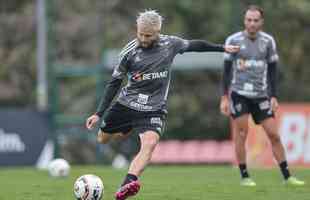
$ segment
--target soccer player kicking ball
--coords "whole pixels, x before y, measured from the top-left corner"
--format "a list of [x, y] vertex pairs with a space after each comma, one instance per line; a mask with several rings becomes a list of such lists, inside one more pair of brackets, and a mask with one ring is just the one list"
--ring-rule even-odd
[[236, 156], [238, 161], [242, 179], [241, 185], [246, 186], [255, 186], [256, 184], [250, 177], [246, 165], [246, 151], [245, 146], [248, 130], [248, 119], [251, 115], [256, 124], [261, 124], [267, 135], [271, 144], [274, 157], [278, 163], [286, 184], [291, 185], [304, 185], [304, 182], [292, 176], [289, 171], [284, 149], [280, 139], [274, 117], [274, 113], [278, 107], [276, 88], [276, 75], [278, 59], [274, 38], [261, 30], [263, 24], [264, 18], [263, 10], [257, 6], [253, 5], [248, 7], [245, 13], [244, 20], [245, 30], [234, 34], [227, 38], [226, 45], [239, 45], [241, 50], [237, 53], [225, 53], [225, 57], [223, 79], [223, 89], [224, 93], [221, 99], [220, 108], [222, 113], [227, 115], [231, 114], [235, 128], [235, 146]]
[[[96, 113], [87, 118], [86, 125], [88, 129], [92, 129], [102, 116], [103, 120], [97, 138], [98, 142], [105, 143], [114, 138], [125, 137], [131, 132], [138, 132], [140, 140], [140, 150], [131, 163], [127, 174], [121, 186], [115, 195], [116, 200], [123, 200], [130, 196], [134, 195], [139, 191], [140, 187], [139, 177], [150, 160], [153, 152], [162, 134], [164, 129], [167, 111], [167, 100], [170, 82], [171, 72], [171, 65], [175, 56], [186, 52], [195, 51], [199, 52], [210, 51], [225, 51], [232, 53], [239, 51], [239, 47], [231, 45], [224, 46], [212, 44], [203, 40], [186, 40], [175, 36], [161, 35], [162, 17], [155, 11], [146, 11], [138, 15], [137, 22], [137, 38], [126, 45], [120, 53], [119, 58], [119, 62], [116, 66], [112, 75], [112, 79], [107, 85], [103, 97]], [[116, 101], [110, 106], [112, 100], [121, 86], [122, 81], [127, 75], [128, 79], [127, 85], [121, 89]]]

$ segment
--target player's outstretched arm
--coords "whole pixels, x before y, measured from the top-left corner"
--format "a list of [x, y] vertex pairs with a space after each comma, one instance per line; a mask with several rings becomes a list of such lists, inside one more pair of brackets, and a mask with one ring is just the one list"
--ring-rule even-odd
[[235, 53], [239, 51], [241, 47], [232, 45], [226, 45], [216, 44], [203, 40], [189, 40], [189, 42], [188, 47], [186, 51], [188, 52], [192, 51], [197, 52], [211, 52], [209, 51], [216, 52], [223, 52], [225, 51], [229, 53]]
[[225, 52], [230, 53], [236, 53], [240, 51], [240, 46], [232, 45], [224, 45]]

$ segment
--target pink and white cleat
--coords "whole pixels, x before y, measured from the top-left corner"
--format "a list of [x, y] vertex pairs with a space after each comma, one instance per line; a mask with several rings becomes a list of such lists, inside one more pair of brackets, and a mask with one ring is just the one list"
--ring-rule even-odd
[[140, 189], [140, 185], [139, 181], [133, 181], [121, 187], [115, 194], [115, 199], [118, 200], [124, 200], [131, 196], [133, 196], [137, 194], [138, 193]]

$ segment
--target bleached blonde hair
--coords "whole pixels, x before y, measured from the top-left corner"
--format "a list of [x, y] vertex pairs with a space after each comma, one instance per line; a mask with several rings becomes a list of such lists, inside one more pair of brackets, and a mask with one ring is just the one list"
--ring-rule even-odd
[[163, 18], [156, 10], [146, 10], [146, 11], [139, 13], [139, 14], [136, 21], [137, 25], [142, 25], [147, 27], [151, 27], [153, 28], [155, 27], [159, 29], [157, 30], [161, 30], [161, 29]]

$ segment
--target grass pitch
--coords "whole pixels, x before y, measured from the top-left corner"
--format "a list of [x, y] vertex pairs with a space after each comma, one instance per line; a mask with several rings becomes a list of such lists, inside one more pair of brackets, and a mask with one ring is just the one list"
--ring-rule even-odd
[[[237, 168], [212, 166], [158, 166], [147, 168], [141, 180], [142, 184], [142, 188], [137, 196], [129, 199], [138, 200], [310, 200], [310, 176], [309, 169], [294, 169], [293, 173], [308, 183], [302, 187], [290, 187], [283, 185], [282, 177], [278, 169], [258, 170], [250, 169], [251, 177], [256, 181], [257, 186], [253, 188], [244, 188], [239, 185], [239, 173]], [[84, 174], [95, 174], [101, 177], [105, 186], [105, 192], [103, 200], [113, 200], [113, 194], [118, 187], [127, 171], [123, 170], [116, 170], [108, 167], [98, 166], [73, 166], [69, 177], [61, 179], [51, 178], [46, 171], [42, 171], [31, 168], [0, 168], [0, 200], [74, 200], [73, 191], [73, 185], [76, 178]]]

